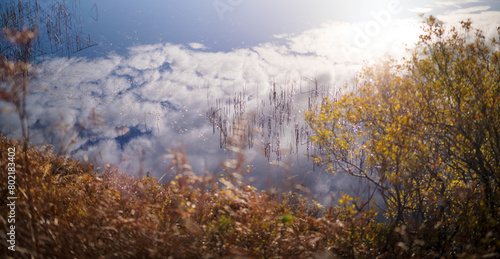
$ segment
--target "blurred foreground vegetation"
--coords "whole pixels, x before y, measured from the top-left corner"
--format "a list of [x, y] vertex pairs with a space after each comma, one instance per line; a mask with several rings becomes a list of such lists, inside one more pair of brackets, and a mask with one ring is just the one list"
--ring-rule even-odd
[[[344, 195], [337, 206], [326, 208], [295, 193], [278, 194], [261, 191], [242, 183], [237, 172], [233, 172], [226, 177], [216, 179], [212, 176], [196, 176], [182, 164], [174, 164], [186, 160], [181, 153], [174, 153], [173, 164], [179, 174], [168, 184], [160, 184], [155, 177], [134, 178], [113, 169], [106, 169], [100, 172], [90, 164], [31, 148], [27, 153], [30, 160], [31, 173], [27, 174], [21, 158], [17, 156], [16, 193], [18, 197], [16, 204], [16, 252], [7, 250], [6, 238], [7, 228], [7, 199], [0, 200], [1, 254], [19, 258], [143, 258], [273, 258], [399, 258], [403, 257], [432, 258], [443, 256], [467, 256], [495, 255], [491, 246], [475, 246], [475, 235], [471, 235], [469, 240], [463, 236], [454, 243], [460, 250], [441, 250], [443, 232], [440, 225], [410, 230], [404, 223], [395, 229], [388, 225], [375, 221], [377, 212], [368, 206], [361, 210], [357, 199]], [[15, 147], [19, 155], [23, 145], [18, 141], [1, 137], [0, 150]], [[7, 191], [7, 174], [0, 174], [0, 191], [5, 198]], [[467, 226], [460, 231], [482, 231], [487, 222], [477, 222], [476, 226]], [[1, 167], [5, 169], [6, 152], [0, 154]], [[491, 243], [492, 236], [485, 235], [478, 242]]]
[[[5, 243], [7, 228], [7, 199], [0, 200], [1, 253], [17, 258], [34, 256], [38, 258], [151, 258], [220, 258], [224, 256], [231, 258], [244, 255], [249, 257], [266, 258], [279, 255], [285, 258], [295, 258], [327, 253], [351, 257], [377, 255], [378, 243], [383, 242], [381, 234], [384, 228], [372, 218], [376, 212], [356, 212], [352, 210], [348, 201], [342, 206], [323, 210], [324, 217], [315, 217], [323, 208], [293, 193], [275, 194], [260, 192], [238, 180], [238, 174], [234, 172], [226, 178], [216, 179], [212, 176], [196, 176], [180, 163], [175, 166], [180, 173], [168, 184], [162, 185], [153, 177], [133, 178], [110, 168], [98, 174], [92, 165], [31, 148], [27, 153], [30, 160], [31, 174], [27, 174], [21, 158], [17, 156], [16, 192], [18, 197], [16, 208], [16, 252], [8, 251]], [[0, 151], [15, 146], [18, 156], [22, 151], [21, 142], [2, 137], [0, 144]], [[7, 174], [0, 174], [2, 198], [7, 196]], [[181, 153], [175, 153], [174, 161], [181, 162], [186, 160]], [[7, 158], [6, 152], [2, 152], [0, 158], [4, 169]]]

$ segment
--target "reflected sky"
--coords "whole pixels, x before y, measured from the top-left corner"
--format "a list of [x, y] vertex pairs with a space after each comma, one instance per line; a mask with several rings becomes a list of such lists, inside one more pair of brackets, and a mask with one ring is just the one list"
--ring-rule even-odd
[[[123, 2], [118, 0], [97, 1], [80, 0], [82, 12], [82, 23], [84, 30], [89, 32], [99, 44], [99, 47], [79, 53], [85, 56], [97, 56], [110, 51], [126, 54], [129, 46], [160, 43], [185, 44], [191, 42], [201, 43], [210, 51], [230, 51], [241, 48], [246, 48], [276, 40], [276, 35], [289, 34], [299, 34], [305, 31], [321, 27], [333, 22], [352, 24], [356, 23], [361, 32], [371, 31], [375, 34], [391, 31], [390, 25], [397, 26], [399, 19], [417, 19], [417, 13], [444, 15], [450, 18], [465, 17], [467, 13], [475, 13], [498, 10], [500, 3], [496, 1], [465, 0], [457, 1], [369, 1], [365, 0], [343, 1], [334, 1], [314, 0], [310, 1], [288, 0], [267, 1], [263, 0], [223, 0], [187, 2], [189, 1], [156, 0]], [[365, 30], [368, 23], [375, 21], [380, 25], [381, 32], [377, 33], [374, 26]], [[338, 38], [338, 41], [354, 42], [354, 37], [348, 38]], [[378, 35], [374, 35], [370, 38], [378, 38]]]
[[92, 1], [82, 4], [82, 8], [89, 10], [89, 16], [85, 21], [89, 31], [98, 36], [103, 49], [111, 49], [116, 51], [133, 45], [166, 42], [177, 44], [184, 44], [188, 42], [196, 42], [204, 44], [212, 51], [230, 51], [236, 48], [248, 47], [272, 40], [274, 35], [286, 33], [297, 33], [316, 27], [329, 20], [346, 21], [353, 21], [363, 17], [374, 3], [360, 5], [360, 1], [313, 1], [265, 1], [261, 0], [253, 1], [199, 1], [195, 3], [183, 1], [168, 1], [156, 0], [127, 3], [115, 0], [102, 2], [97, 5], [99, 22], [88, 18], [96, 15]]
[[[98, 45], [67, 57], [48, 56], [41, 62], [29, 101], [30, 121], [34, 142], [49, 142], [57, 146], [68, 137], [66, 133], [53, 130], [55, 125], [65, 122], [70, 130], [78, 133], [69, 149], [70, 154], [81, 159], [88, 157], [103, 165], [105, 161], [131, 174], [149, 171], [155, 176], [162, 176], [167, 165], [163, 155], [178, 143], [185, 146], [188, 158], [196, 173], [216, 170], [229, 153], [220, 147], [219, 131], [214, 132], [206, 113], [218, 100], [229, 100], [242, 91], [246, 93], [245, 103], [247, 111], [255, 111], [264, 103], [268, 110], [272, 106], [267, 100], [273, 84], [290, 94], [293, 105], [290, 124], [283, 127], [280, 138], [283, 160], [292, 170], [284, 174], [281, 167], [274, 165], [256, 148], [247, 151], [247, 162], [252, 165], [250, 172], [257, 186], [264, 188], [269, 181], [280, 182], [286, 177], [293, 176], [317, 193], [325, 194], [333, 190], [350, 191], [357, 183], [344, 177], [318, 174], [322, 169], [318, 168], [312, 173], [312, 165], [305, 155], [310, 147], [302, 143], [296, 152], [290, 152], [295, 124], [304, 125], [302, 114], [308, 107], [309, 96], [307, 92], [315, 87], [314, 79], [322, 86], [326, 95], [336, 96], [347, 90], [343, 85], [351, 80], [364, 64], [372, 63], [388, 55], [399, 58], [405, 55], [405, 49], [414, 45], [420, 33], [421, 19], [417, 13], [432, 14], [450, 24], [455, 24], [460, 20], [472, 18], [475, 26], [484, 30], [488, 37], [492, 37], [500, 23], [500, 1], [463, 0], [459, 1], [346, 1], [251, 0], [179, 1], [162, 0], [126, 1], [117, 0], [97, 1], [80, 0], [81, 27]], [[19, 122], [13, 114], [1, 114], [1, 132], [14, 137], [19, 137]], [[94, 112], [104, 119], [104, 127], [95, 127], [88, 123]], [[54, 1], [45, 1], [47, 7]], [[268, 115], [273, 111], [267, 110], [263, 113]]]

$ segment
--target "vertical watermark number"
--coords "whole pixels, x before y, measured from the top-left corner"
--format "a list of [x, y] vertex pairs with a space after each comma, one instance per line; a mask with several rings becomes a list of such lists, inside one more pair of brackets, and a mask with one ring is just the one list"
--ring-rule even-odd
[[7, 234], [7, 243], [9, 244], [8, 249], [15, 252], [16, 240], [15, 230], [16, 206], [16, 202], [17, 198], [15, 188], [16, 190], [16, 176], [15, 157], [16, 151], [15, 147], [11, 147], [7, 149], [8, 155], [7, 171], [8, 175], [7, 181], [8, 187], [7, 204], [8, 210], [7, 220], [9, 228]]

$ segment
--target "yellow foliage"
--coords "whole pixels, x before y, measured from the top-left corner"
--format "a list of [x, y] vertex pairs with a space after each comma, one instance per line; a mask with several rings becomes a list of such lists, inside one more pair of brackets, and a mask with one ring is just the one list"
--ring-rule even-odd
[[[346, 173], [367, 179], [377, 187], [387, 206], [385, 215], [396, 225], [415, 223], [446, 221], [441, 227], [446, 228], [447, 233], [454, 233], [453, 228], [463, 224], [480, 232], [484, 229], [493, 229], [495, 238], [499, 238], [500, 176], [500, 78], [499, 45], [495, 38], [489, 45], [480, 31], [473, 31], [470, 22], [462, 22], [462, 31], [452, 28], [446, 31], [443, 24], [431, 16], [427, 21], [427, 27], [411, 57], [400, 62], [390, 59], [374, 66], [365, 68], [358, 78], [359, 90], [347, 94], [337, 100], [326, 99], [316, 109], [305, 113], [305, 117], [314, 133], [311, 141], [323, 151], [314, 161], [328, 165], [328, 171]], [[482, 218], [484, 226], [476, 227], [472, 216]], [[348, 201], [343, 197], [339, 202], [343, 204]], [[454, 239], [449, 235], [450, 242]]]

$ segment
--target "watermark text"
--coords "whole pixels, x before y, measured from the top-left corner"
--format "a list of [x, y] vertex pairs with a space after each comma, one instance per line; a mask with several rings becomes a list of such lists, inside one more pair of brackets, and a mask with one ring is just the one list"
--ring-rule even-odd
[[215, 0], [213, 3], [213, 5], [221, 21], [223, 21], [227, 12], [232, 12], [235, 8], [236, 7], [242, 4], [243, 0]]
[[8, 174], [7, 181], [8, 186], [7, 205], [8, 210], [7, 221], [9, 226], [7, 234], [7, 243], [9, 244], [8, 249], [15, 252], [16, 244], [16, 224], [15, 226], [16, 218], [16, 202], [17, 198], [15, 188], [16, 190], [16, 176], [15, 157], [16, 151], [15, 147], [11, 147], [7, 149], [8, 154], [7, 173]]

